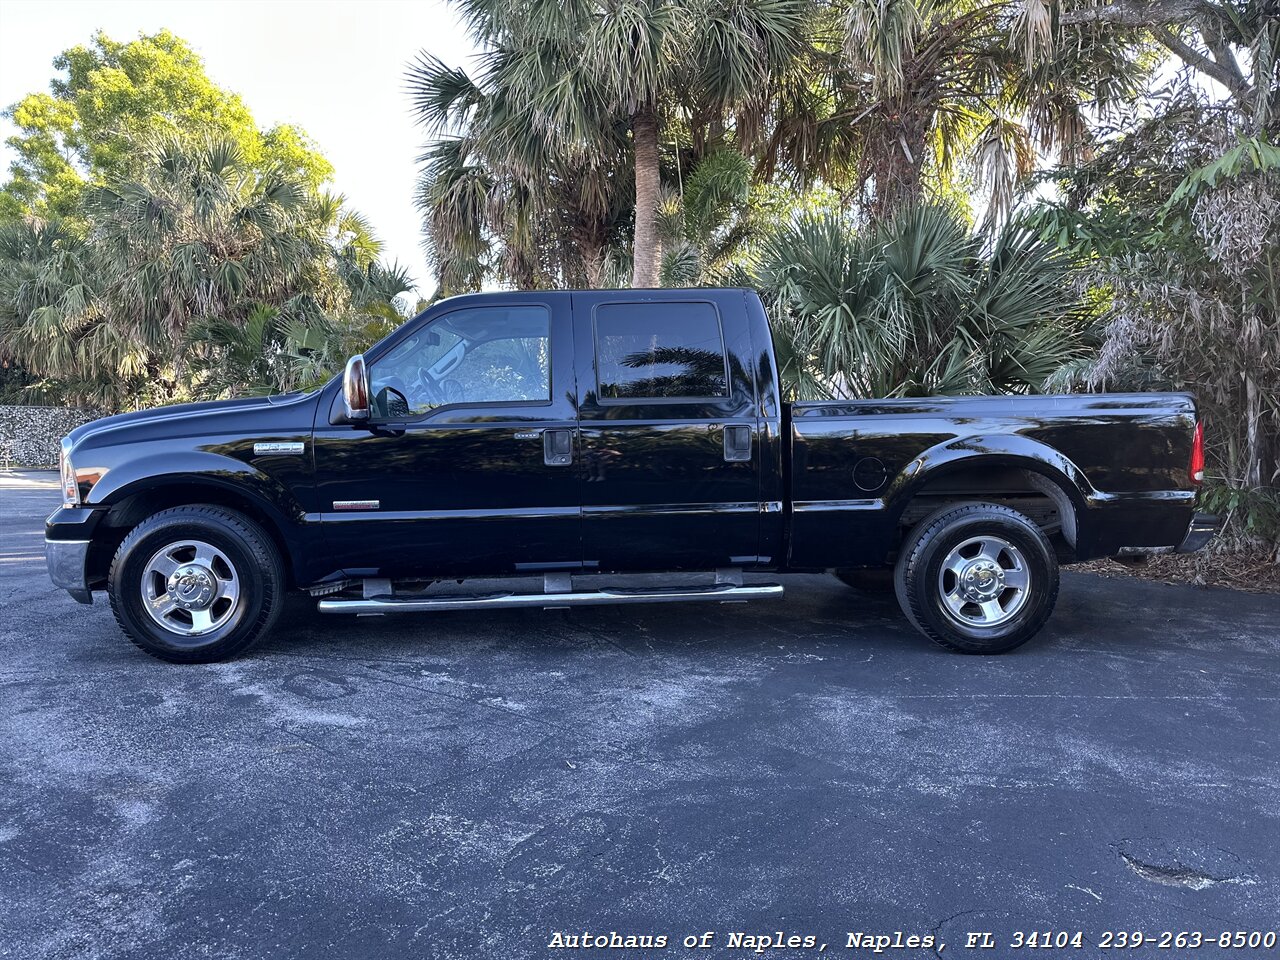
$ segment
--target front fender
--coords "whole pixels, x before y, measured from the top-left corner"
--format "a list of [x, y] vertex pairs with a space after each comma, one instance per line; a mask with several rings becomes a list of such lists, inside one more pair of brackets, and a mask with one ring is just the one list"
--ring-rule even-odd
[[131, 496], [178, 485], [215, 487], [252, 502], [278, 525], [302, 523], [304, 515], [303, 509], [284, 484], [250, 464], [232, 457], [206, 451], [167, 451], [161, 454], [129, 459], [109, 470], [92, 489], [86, 502], [90, 506], [112, 506]]

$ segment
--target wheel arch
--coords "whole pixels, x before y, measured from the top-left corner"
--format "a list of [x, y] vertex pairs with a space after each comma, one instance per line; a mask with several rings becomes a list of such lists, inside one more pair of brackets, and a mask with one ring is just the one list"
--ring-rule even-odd
[[268, 536], [281, 558], [289, 586], [294, 586], [299, 580], [287, 530], [298, 523], [278, 501], [274, 501], [259, 488], [244, 483], [244, 476], [218, 476], [207, 473], [172, 472], [134, 478], [131, 482], [121, 483], [95, 502], [107, 508], [105, 516], [98, 526], [90, 559], [91, 578], [105, 577], [115, 550], [131, 530], [148, 517], [171, 507], [201, 504], [220, 506], [239, 512], [256, 522]]
[[[971, 436], [950, 441], [928, 449], [904, 467], [891, 482], [885, 496], [887, 507], [895, 525], [900, 525], [918, 498], [989, 477], [1017, 478], [1036, 494], [1052, 502], [1061, 521], [1063, 538], [1073, 551], [1079, 542], [1087, 508], [1095, 493], [1083, 472], [1060, 452], [1039, 441], [1018, 435]], [[950, 499], [982, 499], [979, 482], [977, 491], [955, 493]]]

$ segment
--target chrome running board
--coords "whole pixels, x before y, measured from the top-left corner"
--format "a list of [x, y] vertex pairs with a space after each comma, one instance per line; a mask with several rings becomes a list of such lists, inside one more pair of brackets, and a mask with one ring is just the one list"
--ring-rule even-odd
[[357, 599], [321, 599], [317, 606], [320, 613], [376, 614], [485, 609], [536, 608], [555, 608], [638, 603], [704, 601], [732, 602], [781, 597], [784, 591], [782, 585], [774, 583], [751, 584], [745, 586], [722, 582], [713, 585], [664, 588], [611, 589], [577, 592], [516, 593], [512, 592], [475, 595], [400, 596], [388, 595]]

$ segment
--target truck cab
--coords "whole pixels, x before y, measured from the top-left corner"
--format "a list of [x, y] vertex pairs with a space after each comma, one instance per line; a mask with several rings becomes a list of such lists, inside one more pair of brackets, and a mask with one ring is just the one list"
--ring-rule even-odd
[[780, 511], [762, 517], [760, 500], [781, 501], [781, 477], [774, 457], [771, 497], [761, 497], [765, 473], [761, 436], [778, 439], [781, 411], [769, 344], [754, 345], [742, 290], [703, 290], [671, 295], [666, 291], [560, 292], [535, 295], [485, 294], [454, 298], [362, 357], [369, 388], [368, 415], [353, 423], [335, 383], [322, 401], [314, 432], [315, 502], [328, 549], [343, 569], [377, 570], [381, 576], [458, 576], [536, 571], [632, 571], [769, 565], [777, 555], [760, 554], [769, 523], [781, 525]]

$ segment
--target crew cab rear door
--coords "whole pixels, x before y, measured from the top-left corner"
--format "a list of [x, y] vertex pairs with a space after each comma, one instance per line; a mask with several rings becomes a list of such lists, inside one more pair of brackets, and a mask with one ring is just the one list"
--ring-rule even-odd
[[741, 291], [703, 290], [648, 292], [624, 290], [573, 293], [575, 355], [580, 395], [579, 414], [583, 509], [583, 566], [609, 570], [707, 569], [754, 564], [759, 551], [759, 476], [761, 460], [750, 346]]

